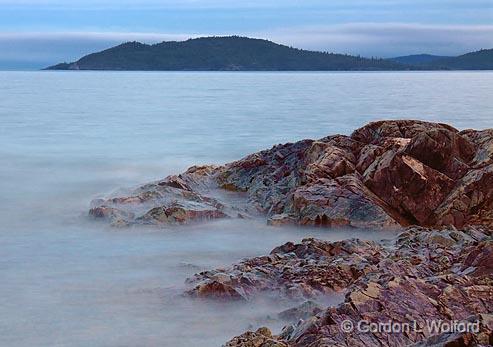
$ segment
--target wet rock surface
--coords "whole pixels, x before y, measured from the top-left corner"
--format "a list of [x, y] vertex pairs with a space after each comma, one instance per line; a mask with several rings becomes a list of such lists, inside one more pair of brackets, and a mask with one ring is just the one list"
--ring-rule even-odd
[[389, 254], [383, 247], [372, 241], [364, 241], [356, 239], [330, 243], [311, 238], [303, 240], [300, 244], [287, 243], [272, 250], [271, 254], [245, 260], [229, 268], [201, 272], [187, 281], [193, 288], [187, 293], [193, 296], [205, 298], [241, 299], [246, 300], [261, 292], [274, 292], [278, 298], [294, 299], [315, 298], [321, 295], [339, 292], [347, 287], [365, 273], [376, 269], [375, 266]]
[[[270, 256], [249, 259], [221, 272], [221, 276], [214, 279], [215, 271], [198, 274], [194, 279], [203, 281], [188, 293], [196, 296], [198, 289], [214, 281], [222, 282], [243, 297], [267, 290], [310, 297], [315, 293], [345, 292], [345, 301], [336, 306], [313, 310], [296, 324], [286, 326], [280, 334], [269, 338], [269, 343], [277, 343], [282, 346], [408, 346], [469, 346], [490, 345], [493, 341], [493, 242], [490, 230], [472, 228], [461, 231], [454, 229], [436, 230], [414, 227], [403, 231], [391, 244], [381, 245], [376, 243], [356, 240], [329, 242], [310, 239], [298, 244], [287, 243], [273, 250]], [[402, 332], [380, 331], [364, 331], [357, 329], [358, 322], [378, 323], [397, 322], [410, 327]], [[477, 322], [478, 330], [473, 332], [441, 331], [429, 325], [433, 322]], [[258, 339], [258, 334], [249, 332], [234, 340], [225, 346], [265, 346], [262, 344], [248, 344]], [[349, 332], [342, 331], [341, 325], [349, 320], [354, 328]], [[303, 305], [282, 314], [304, 312]], [[278, 255], [288, 255], [294, 260], [285, 260]], [[241, 278], [249, 278], [247, 286]], [[294, 291], [287, 290], [294, 287]]]
[[[350, 136], [337, 135], [315, 140], [306, 140], [276, 146], [222, 166], [196, 166], [179, 175], [144, 185], [126, 194], [93, 201], [89, 214], [118, 226], [134, 224], [166, 225], [183, 224], [218, 218], [247, 218], [264, 215], [270, 225], [313, 225], [322, 227], [407, 228], [392, 242], [377, 242], [354, 239], [332, 242], [308, 238], [297, 244], [290, 242], [275, 248], [268, 255], [251, 258], [224, 268], [201, 272], [189, 279], [186, 295], [199, 299], [248, 301], [258, 295], [268, 293], [278, 298], [305, 303], [279, 313], [278, 318], [286, 322], [296, 322], [274, 336], [267, 327], [247, 332], [226, 343], [228, 347], [246, 347], [397, 346], [485, 346], [493, 344], [493, 149], [493, 129], [459, 131], [448, 125], [418, 121], [402, 120], [373, 122], [357, 130]], [[432, 322], [478, 322], [477, 332], [435, 331], [428, 324]], [[409, 325], [408, 331], [358, 331], [357, 324], [361, 321], [371, 323], [396, 322]], [[343, 303], [325, 308], [307, 301], [336, 293], [344, 295]], [[341, 329], [343, 322], [351, 322], [353, 329], [348, 332]]]
[[449, 125], [409, 120], [373, 122], [357, 130], [351, 136], [335, 135], [316, 140], [307, 140], [275, 146], [271, 149], [252, 154], [238, 161], [221, 166], [192, 167], [182, 174], [142, 186], [126, 195], [93, 201], [89, 215], [108, 220], [115, 225], [142, 224], [183, 224], [196, 221], [220, 218], [246, 218], [258, 214], [267, 216], [269, 224], [276, 225], [294, 224], [330, 227], [341, 226], [388, 228], [412, 225], [432, 227], [453, 226], [460, 228], [470, 225], [493, 226], [493, 129], [458, 131]]
[[89, 214], [96, 218], [108, 220], [114, 226], [124, 226], [132, 224], [163, 225], [173, 225], [220, 218], [236, 218], [248, 215], [248, 208], [245, 203], [246, 199], [240, 194], [219, 190], [214, 178], [220, 168], [213, 166], [195, 166], [190, 168], [184, 173], [177, 176], [173, 175], [159, 181], [147, 184], [131, 191], [127, 196], [93, 200]]

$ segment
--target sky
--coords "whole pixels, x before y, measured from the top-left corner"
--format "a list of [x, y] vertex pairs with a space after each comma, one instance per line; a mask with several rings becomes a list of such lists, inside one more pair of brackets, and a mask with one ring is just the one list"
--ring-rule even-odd
[[139, 1], [121, 0], [0, 0], [0, 69], [37, 69], [60, 62], [72, 62], [86, 54], [104, 49], [126, 41], [139, 41], [149, 43], [214, 35], [237, 35], [268, 39], [280, 43], [300, 48], [365, 56], [386, 57], [424, 53], [443, 55], [457, 55], [483, 48], [493, 48], [493, 0], [244, 0], [143, 0]]

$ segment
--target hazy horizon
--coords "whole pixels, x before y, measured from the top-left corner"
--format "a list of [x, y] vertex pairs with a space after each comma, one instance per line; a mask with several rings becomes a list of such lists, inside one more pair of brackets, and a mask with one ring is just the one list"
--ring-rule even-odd
[[74, 61], [87, 54], [105, 49], [127, 41], [150, 43], [206, 36], [223, 36], [236, 35], [267, 39], [278, 43], [303, 49], [384, 58], [424, 53], [437, 55], [454, 56], [481, 49], [493, 47], [493, 4], [489, 1], [480, 0], [424, 1], [399, 0], [367, 1], [354, 0], [350, 1], [290, 0], [281, 2], [272, 0], [247, 0], [233, 3], [223, 0], [189, 0], [185, 1], [169, 0], [120, 1], [110, 0], [76, 0], [69, 3], [58, 0], [0, 0], [0, 69], [37, 69], [65, 61]]
[[[99, 49], [80, 56], [70, 61], [59, 61], [39, 66], [39, 63], [35, 62], [26, 63], [24, 62], [19, 63], [15, 62], [7, 62], [3, 67], [0, 60], [0, 71], [23, 71], [40, 70], [59, 63], [70, 63], [78, 60], [88, 54], [100, 52], [107, 49], [129, 42], [139, 42], [145, 44], [151, 45], [174, 41], [182, 42], [191, 39], [201, 38], [224, 37], [239, 36], [237, 35], [212, 35], [210, 36], [199, 36], [180, 39], [152, 42], [140, 41], [136, 39], [131, 39], [124, 41], [118, 42], [110, 46]], [[387, 57], [377, 56], [365, 56], [354, 53], [350, 55], [360, 56], [368, 58], [396, 58], [404, 56], [423, 55], [429, 54], [439, 56], [445, 56], [447, 55], [433, 54], [423, 51], [424, 52], [396, 55]], [[265, 38], [247, 37], [253, 39], [262, 39], [277, 43], [280, 43]], [[474, 51], [468, 51], [457, 54], [448, 56], [457, 56], [472, 52]], [[328, 53], [345, 54], [349, 54], [344, 52], [330, 52]], [[317, 51], [322, 52], [322, 50], [310, 49], [306, 49], [310, 51]], [[293, 47], [297, 49], [302, 47]]]

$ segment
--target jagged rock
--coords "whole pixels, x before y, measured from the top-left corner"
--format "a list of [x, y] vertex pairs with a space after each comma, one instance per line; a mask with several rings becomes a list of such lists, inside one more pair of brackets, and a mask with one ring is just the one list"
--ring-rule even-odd
[[474, 146], [468, 139], [453, 131], [445, 129], [431, 129], [414, 136], [406, 147], [406, 153], [415, 158], [424, 164], [433, 169], [443, 173], [452, 179], [460, 179], [469, 168], [468, 164], [473, 158], [475, 152]]
[[263, 327], [254, 332], [247, 332], [233, 339], [224, 345], [222, 347], [287, 347], [289, 346], [285, 343], [272, 336], [271, 332], [267, 327]]
[[447, 195], [453, 187], [453, 181], [445, 175], [429, 167], [412, 157], [391, 152], [387, 152], [381, 159], [374, 162], [374, 171], [371, 166], [364, 174], [364, 183], [367, 187], [401, 215], [408, 219], [411, 224], [426, 225], [429, 217]]
[[[424, 228], [412, 227], [403, 232], [390, 244], [382, 245], [354, 240], [349, 241], [329, 242], [310, 239], [299, 244], [287, 243], [273, 250], [271, 256], [252, 258], [224, 271], [235, 278], [248, 277], [252, 278], [247, 291], [250, 296], [262, 291], [271, 290], [275, 292], [294, 283], [323, 288], [345, 292], [345, 301], [336, 306], [313, 312], [311, 317], [306, 316], [296, 324], [287, 326], [276, 339], [290, 346], [303, 347], [328, 346], [405, 346], [417, 343], [445, 346], [489, 344], [493, 337], [491, 326], [493, 307], [493, 242], [490, 230], [469, 228], [461, 231], [453, 229], [438, 231]], [[466, 322], [472, 315], [481, 320], [481, 331], [465, 334], [439, 334], [443, 331], [434, 331], [428, 322]], [[381, 331], [368, 332], [355, 330], [360, 321], [375, 323], [398, 322], [409, 325], [409, 330], [399, 332]], [[270, 257], [279, 254], [291, 255], [291, 259], [302, 259], [305, 261], [290, 261], [280, 265]], [[349, 333], [341, 330], [341, 324], [349, 319], [356, 328]], [[235, 288], [245, 289], [240, 282], [228, 282]], [[202, 275], [198, 277], [208, 283], [211, 274]], [[301, 296], [308, 297], [311, 291], [298, 291]], [[289, 269], [288, 274], [283, 270], [288, 263]], [[312, 271], [320, 266], [325, 271]], [[295, 307], [291, 312], [299, 312]]]
[[468, 319], [463, 321], [465, 323], [479, 323], [478, 332], [474, 333], [466, 332], [446, 332], [434, 335], [421, 342], [412, 345], [411, 347], [458, 347], [489, 346], [493, 345], [493, 315], [489, 314], [481, 314], [479, 315], [473, 316]]
[[418, 225], [432, 227], [480, 225], [493, 227], [493, 129], [480, 131], [468, 130], [460, 132], [449, 125], [411, 120], [373, 122], [355, 131], [351, 136], [337, 135], [315, 140], [307, 140], [275, 146], [223, 166], [209, 166], [193, 167], [182, 174], [140, 187], [127, 195], [94, 202], [89, 214], [98, 218], [105, 218], [118, 225], [138, 223], [157, 224], [181, 224], [205, 219], [246, 217], [260, 213], [267, 216], [270, 225], [298, 224], [329, 227], [340, 226], [391, 228], [398, 226]]
[[270, 255], [252, 258], [239, 263], [229, 268], [202, 272], [186, 281], [194, 287], [186, 293], [195, 297], [247, 299], [261, 292], [275, 292], [277, 296], [294, 299], [307, 298], [314, 298], [320, 295], [340, 292], [364, 274], [370, 271], [380, 259], [384, 258], [387, 254], [379, 245], [371, 241], [363, 241], [355, 239], [331, 243], [309, 238], [296, 245], [290, 242], [272, 250]]
[[226, 284], [224, 280], [222, 281], [213, 280], [199, 285], [198, 285], [193, 292], [189, 292], [199, 298], [227, 299], [237, 300], [246, 299], [237, 290], [230, 285]]
[[170, 176], [160, 181], [147, 184], [132, 191], [128, 196], [93, 200], [89, 213], [92, 217], [107, 219], [113, 224], [149, 224], [153, 225], [184, 224], [196, 221], [200, 221], [213, 219], [238, 217], [240, 213], [244, 216], [248, 215], [248, 209], [235, 204], [228, 200], [229, 204], [223, 203], [227, 196], [232, 193], [216, 194], [214, 176], [220, 168], [213, 166], [203, 166], [201, 167], [192, 167], [184, 173], [177, 176]]
[[450, 193], [437, 208], [434, 212], [433, 220], [435, 225], [439, 226], [444, 225], [453, 225], [459, 228], [469, 225], [483, 225], [492, 227], [493, 223], [493, 191], [491, 187], [493, 187], [493, 163], [480, 168], [470, 170], [456, 185]]
[[360, 227], [397, 227], [399, 224], [382, 208], [383, 202], [379, 201], [379, 198], [363, 185], [356, 175], [350, 174], [330, 180], [326, 179], [321, 179], [310, 185], [302, 186], [295, 190], [293, 197], [293, 212], [298, 218], [298, 224], [311, 225], [329, 227], [345, 226]]
[[450, 126], [445, 124], [411, 120], [385, 120], [368, 123], [369, 124], [353, 132], [351, 137], [355, 140], [368, 144], [374, 144], [381, 145], [383, 141], [389, 138], [400, 138], [409, 139], [421, 134], [432, 129], [442, 129], [457, 132], [457, 130]]

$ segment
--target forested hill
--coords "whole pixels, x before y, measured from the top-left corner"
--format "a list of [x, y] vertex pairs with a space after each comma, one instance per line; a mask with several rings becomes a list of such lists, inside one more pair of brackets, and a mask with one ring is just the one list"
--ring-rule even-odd
[[450, 58], [452, 57], [444, 56], [439, 56], [427, 54], [417, 54], [413, 55], [401, 56], [393, 58], [389, 58], [389, 60], [392, 60], [398, 63], [409, 65], [418, 65], [416, 66], [422, 65], [429, 64], [435, 61]]
[[310, 51], [293, 48], [264, 40], [233, 36], [229, 37], [212, 37], [192, 39], [179, 42], [173, 41], [150, 45], [137, 42], [130, 42], [96, 53], [90, 54], [73, 63], [63, 63], [47, 68], [54, 70], [173, 70], [184, 71], [188, 70], [209, 71], [254, 71], [351, 70], [399, 70], [408, 68], [394, 61], [382, 59], [370, 59], [347, 55]]
[[461, 70], [493, 70], [493, 49], [484, 49], [469, 53], [455, 57], [452, 57], [435, 60], [423, 65], [423, 67], [431, 69], [438, 69]]
[[137, 42], [128, 42], [106, 50], [88, 55], [73, 63], [63, 63], [46, 68], [52, 70], [152, 70], [197, 71], [334, 71], [368, 70], [370, 71], [387, 70], [493, 70], [493, 49], [486, 49], [469, 53], [456, 57], [443, 57], [424, 54], [385, 59], [366, 58], [348, 55], [310, 51], [290, 47], [265, 40], [234, 36], [226, 37], [208, 37], [178, 41], [173, 41], [150, 45]]

